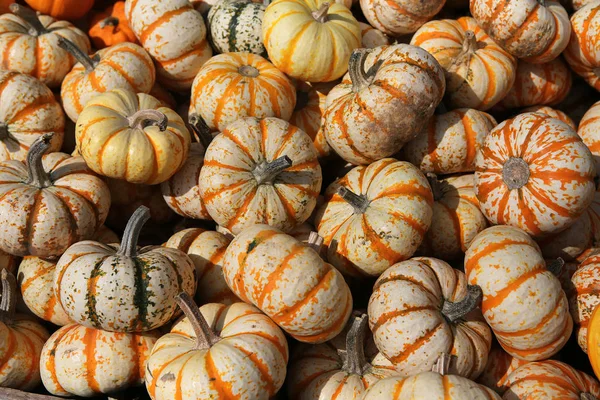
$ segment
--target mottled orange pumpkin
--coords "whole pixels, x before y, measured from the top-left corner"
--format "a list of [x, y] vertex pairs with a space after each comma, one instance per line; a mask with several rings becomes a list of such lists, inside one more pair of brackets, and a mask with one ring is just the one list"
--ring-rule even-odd
[[125, 5], [125, 1], [118, 1], [106, 9], [93, 15], [90, 22], [90, 28], [88, 32], [93, 44], [98, 50], [116, 44], [124, 42], [130, 42], [137, 43], [137, 39], [133, 30], [129, 27], [124, 10]]

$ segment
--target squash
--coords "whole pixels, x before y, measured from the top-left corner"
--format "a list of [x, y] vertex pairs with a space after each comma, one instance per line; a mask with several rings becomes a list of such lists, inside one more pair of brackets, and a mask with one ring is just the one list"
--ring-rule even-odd
[[266, 314], [287, 333], [300, 342], [311, 343], [321, 343], [331, 339], [341, 332], [349, 318], [352, 310], [352, 295], [340, 272], [320, 258], [317, 251], [275, 228], [266, 225], [258, 224], [247, 228], [235, 237], [226, 250], [223, 262], [223, 272], [228, 286], [243, 301], [254, 305]]
[[584, 144], [588, 147], [592, 154], [596, 165], [596, 171], [600, 173], [600, 135], [599, 131], [600, 127], [600, 101], [593, 104], [586, 112], [581, 119], [577, 133], [582, 140]]
[[538, 112], [549, 116], [553, 118], [558, 119], [565, 123], [575, 130], [577, 130], [577, 126], [573, 119], [564, 112], [555, 108], [547, 106], [540, 105], [538, 106], [534, 106], [528, 107], [522, 110], [521, 109], [521, 113], [532, 112]]
[[380, 46], [391, 45], [392, 43], [392, 39], [380, 30], [374, 28], [370, 25], [359, 21], [359, 25], [361, 29], [361, 47], [366, 48], [375, 48]]
[[325, 202], [320, 208], [316, 217], [316, 225], [327, 249], [327, 259], [345, 275], [358, 277], [371, 276], [378, 276], [393, 264], [410, 258], [420, 245], [431, 223], [433, 212], [433, 196], [426, 177], [412, 164], [388, 158], [375, 162], [367, 167], [363, 166], [355, 167], [342, 178], [331, 184], [325, 192]]
[[475, 159], [482, 146], [487, 135], [497, 124], [496, 120], [489, 114], [473, 109], [459, 109], [436, 115], [430, 119], [429, 123], [422, 133], [403, 147], [402, 152], [403, 158], [420, 168], [424, 172], [428, 172], [442, 175], [460, 172], [471, 172], [475, 170]]
[[151, 351], [159, 336], [157, 331], [141, 333], [129, 333], [111, 332], [89, 328], [81, 325], [69, 324], [56, 331], [43, 346], [40, 362], [42, 381], [46, 390], [52, 394], [60, 396], [74, 396], [90, 397], [102, 394], [108, 394], [143, 384], [145, 377], [145, 364], [149, 357]]
[[91, 172], [80, 157], [72, 157], [63, 153], [52, 153], [42, 157], [49, 147], [53, 133], [46, 133], [31, 146], [27, 158], [27, 164], [17, 161], [0, 162], [0, 225], [2, 229], [0, 236], [0, 250], [19, 256], [32, 255], [42, 257], [58, 257], [72, 244], [91, 237], [105, 221], [110, 204], [110, 193], [105, 183]]
[[33, 76], [51, 88], [59, 87], [64, 78], [77, 61], [57, 43], [62, 36], [70, 40], [87, 53], [90, 49], [90, 42], [86, 34], [67, 21], [58, 21], [47, 15], [38, 15], [30, 9], [14, 3], [10, 8], [15, 15], [7, 14], [0, 15], [0, 65], [2, 69], [12, 70]]
[[210, 231], [200, 228], [189, 228], [180, 231], [171, 236], [165, 245], [167, 247], [174, 248], [186, 253], [195, 265], [198, 282], [195, 297], [196, 302], [200, 304], [213, 303], [220, 303], [228, 305], [240, 301], [226, 284], [222, 268], [225, 251], [232, 240], [223, 234], [218, 232]]
[[253, 306], [242, 303], [236, 303], [229, 306], [216, 303], [210, 303], [198, 308], [190, 297], [183, 293], [178, 296], [177, 300], [186, 317], [173, 326], [170, 333], [160, 338], [155, 345], [146, 365], [146, 386], [152, 400], [193, 399], [204, 399], [225, 400], [237, 397], [260, 400], [271, 399], [284, 383], [288, 358], [288, 348], [285, 336], [277, 326], [266, 316]]
[[130, 26], [141, 44], [151, 55], [157, 66], [157, 77], [161, 84], [170, 89], [181, 91], [189, 89], [194, 78], [202, 66], [212, 55], [212, 50], [206, 38], [206, 28], [202, 17], [187, 0], [126, 0], [125, 13]]
[[525, 360], [534, 361], [546, 359], [557, 353], [567, 341], [572, 331], [573, 323], [569, 313], [567, 299], [558, 279], [547, 268], [538, 246], [528, 234], [522, 230], [511, 226], [495, 226], [486, 229], [477, 235], [466, 252], [464, 266], [469, 285], [479, 285], [484, 293], [481, 307], [484, 317], [490, 326], [503, 349], [511, 355]]
[[367, 388], [379, 380], [389, 376], [397, 375], [392, 365], [375, 347], [368, 329], [368, 315], [358, 312], [354, 312], [345, 329], [337, 336], [329, 342], [317, 345], [310, 345], [302, 344], [297, 347], [290, 361], [287, 389], [289, 398], [301, 400], [332, 399], [344, 400], [348, 399], [361, 399]]
[[117, 44], [99, 51], [90, 57], [72, 43], [61, 38], [58, 44], [76, 57], [79, 62], [65, 77], [61, 87], [61, 94], [62, 104], [67, 115], [73, 122], [77, 122], [79, 116], [88, 102], [103, 93], [115, 89], [124, 89], [135, 92], [148, 93], [152, 88], [155, 81], [155, 69], [151, 59], [146, 51], [138, 45], [127, 42]]
[[130, 28], [125, 15], [125, 1], [117, 1], [105, 10], [94, 14], [91, 19], [88, 33], [96, 49], [100, 49], [120, 43], [127, 42], [137, 43], [137, 39], [132, 29]]
[[15, 308], [17, 300], [17, 289], [15, 276], [2, 268], [0, 277], [1, 281], [2, 297], [0, 304], [0, 341], [2, 345], [0, 349], [0, 387], [16, 388], [26, 390], [34, 389], [40, 382], [40, 354], [43, 346], [49, 335], [45, 328], [30, 318], [23, 315], [15, 314]]
[[582, 350], [586, 353], [588, 352], [587, 344], [588, 330], [591, 315], [600, 302], [600, 256], [597, 252], [584, 259], [572, 276], [571, 281], [574, 291], [569, 299], [570, 306], [569, 308], [575, 324], [576, 329], [577, 341]]
[[237, 234], [250, 225], [265, 223], [288, 232], [296, 225], [306, 221], [315, 207], [317, 197], [321, 188], [322, 176], [315, 149], [309, 136], [283, 120], [271, 117], [260, 120], [250, 117], [242, 118], [231, 124], [211, 142], [206, 151], [203, 167], [200, 172], [200, 192], [207, 211], [217, 224], [222, 226]]
[[573, 14], [571, 18], [572, 32], [570, 41], [564, 52], [564, 56], [567, 62], [573, 71], [584, 79], [587, 83], [598, 91], [600, 91], [600, 78], [598, 74], [598, 69], [600, 66], [600, 58], [595, 49], [597, 45], [598, 36], [596, 33], [596, 27], [600, 21], [598, 14], [600, 8], [600, 4], [594, 1], [589, 3]]
[[509, 4], [501, 0], [471, 0], [470, 9], [472, 15], [480, 26], [501, 46], [517, 58], [524, 58], [527, 62], [536, 63], [546, 63], [556, 58], [567, 47], [571, 33], [571, 28], [568, 15], [563, 6], [556, 0], [518, 0], [517, 4], [511, 3]]
[[521, 366], [529, 363], [529, 361], [521, 360], [506, 353], [501, 347], [497, 346], [498, 347], [492, 347], [488, 357], [488, 362], [483, 371], [476, 381], [476, 382], [489, 388], [501, 395], [508, 389], [508, 378], [512, 372]]
[[49, 148], [50, 152], [59, 151], [63, 143], [65, 124], [65, 117], [61, 107], [48, 87], [33, 77], [13, 71], [0, 70], [0, 96], [2, 103], [0, 110], [0, 161], [10, 160], [25, 161], [31, 145], [44, 134], [51, 132], [53, 133]]
[[353, 52], [349, 64], [349, 73], [342, 82], [330, 91], [326, 99], [326, 111], [324, 115], [324, 133], [328, 143], [336, 153], [346, 161], [358, 165], [368, 164], [394, 154], [401, 149], [403, 145], [417, 136], [422, 129], [424, 120], [428, 120], [441, 100], [445, 89], [445, 81], [442, 69], [433, 56], [421, 49], [411, 45], [398, 44], [390, 46], [384, 46], [373, 49], [358, 49]]
[[296, 95], [294, 87], [287, 77], [268, 61], [259, 55], [248, 53], [228, 53], [215, 56], [204, 65], [194, 80], [189, 115], [196, 113], [202, 117], [210, 129], [222, 131], [231, 123], [243, 117], [254, 117], [258, 118], [275, 117], [288, 120], [294, 110]]
[[422, 26], [414, 35], [410, 41], [412, 45], [419, 46], [432, 54], [444, 69], [446, 78], [446, 100], [449, 106], [456, 108], [474, 108], [480, 110], [488, 110], [500, 101], [509, 92], [515, 80], [517, 64], [515, 58], [503, 49], [478, 26], [476, 21], [470, 17], [462, 17], [457, 20], [439, 20], [431, 21]]
[[25, 0], [26, 3], [35, 10], [43, 14], [47, 14], [55, 18], [59, 19], [76, 20], [86, 15], [90, 10], [94, 4], [94, 0]]
[[249, 0], [227, 0], [216, 3], [208, 12], [207, 25], [211, 44], [216, 52], [220, 53], [239, 52], [246, 52], [266, 56], [266, 51], [262, 39], [262, 22], [265, 10], [269, 2], [262, 3]]
[[595, 307], [589, 320], [588, 325], [587, 345], [588, 351], [588, 357], [596, 377], [600, 375], [600, 337], [598, 328], [600, 327], [600, 307]]
[[593, 158], [590, 152], [572, 128], [560, 121], [539, 113], [525, 113], [503, 122], [494, 128], [486, 138], [480, 154], [476, 160], [475, 185], [476, 195], [480, 202], [482, 213], [494, 224], [499, 224], [516, 226], [537, 237], [558, 232], [573, 224], [593, 201], [595, 188], [594, 179], [596, 172]]
[[360, 0], [360, 7], [369, 23], [374, 27], [386, 34], [393, 36], [398, 36], [415, 32], [421, 26], [440, 12], [445, 3], [445, 0], [427, 0], [423, 1], [403, 0], [394, 0], [390, 1], [376, 0]]
[[262, 29], [263, 42], [272, 63], [280, 70], [289, 76], [303, 81], [316, 82], [328, 82], [339, 78], [346, 73], [351, 52], [361, 46], [361, 29], [357, 21], [348, 8], [336, 2], [329, 2], [322, 0], [275, 0], [267, 7], [263, 18]]

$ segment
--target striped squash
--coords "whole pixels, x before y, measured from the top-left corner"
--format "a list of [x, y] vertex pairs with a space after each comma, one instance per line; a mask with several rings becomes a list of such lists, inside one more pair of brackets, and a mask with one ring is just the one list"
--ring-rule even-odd
[[327, 141], [336, 153], [346, 161], [358, 165], [368, 164], [394, 154], [401, 149], [403, 145], [416, 137], [422, 129], [424, 121], [429, 119], [442, 99], [445, 88], [445, 81], [442, 69], [433, 56], [418, 47], [402, 44], [391, 45], [371, 49], [359, 49], [354, 51], [349, 63], [349, 73], [342, 82], [331, 90], [326, 99], [326, 110], [324, 116], [324, 133]]
[[227, 125], [243, 117], [254, 117], [258, 118], [277, 117], [287, 121], [293, 112], [296, 100], [295, 88], [288, 78], [268, 61], [259, 55], [248, 53], [228, 53], [215, 56], [204, 65], [194, 80], [189, 115], [196, 113], [202, 117], [210, 129], [223, 131]]
[[190, 297], [180, 296], [179, 303], [187, 317], [173, 326], [170, 333], [160, 338], [154, 347], [146, 365], [146, 386], [152, 400], [195, 399], [228, 400], [238, 398], [265, 400], [272, 398], [284, 383], [288, 358], [288, 347], [284, 334], [269, 318], [254, 307], [240, 302], [227, 306], [216, 303], [210, 303], [198, 308]]
[[65, 124], [64, 112], [49, 88], [34, 78], [14, 71], [0, 70], [0, 97], [2, 104], [0, 111], [0, 161], [12, 160], [25, 161], [30, 146], [45, 133], [54, 132], [48, 152], [59, 151], [63, 143]]
[[572, 276], [571, 281], [574, 291], [570, 297], [570, 309], [575, 325], [578, 344], [584, 352], [588, 352], [587, 344], [588, 328], [591, 316], [594, 310], [600, 303], [600, 254], [594, 253], [582, 262]]
[[568, 301], [559, 281], [547, 268], [538, 246], [525, 231], [510, 226], [493, 226], [477, 235], [466, 252], [464, 267], [469, 284], [481, 286], [483, 294], [481, 309], [484, 316], [504, 350], [511, 355], [526, 360], [533, 361], [546, 359], [557, 353], [564, 345], [572, 333], [573, 322], [568, 310]]
[[547, 106], [539, 105], [535, 106], [528, 107], [522, 110], [521, 109], [521, 113], [532, 112], [536, 112], [544, 114], [553, 118], [558, 119], [565, 123], [575, 130], [577, 130], [577, 126], [571, 117], [564, 112], [558, 109]]
[[322, 178], [321, 168], [317, 160], [317, 153], [309, 136], [286, 122], [276, 118], [267, 118], [260, 120], [248, 116], [233, 123], [213, 140], [206, 151], [204, 163], [200, 173], [200, 191], [204, 204], [214, 221], [236, 234], [251, 225], [265, 223], [288, 232], [296, 225], [307, 220], [315, 207], [317, 197], [321, 188]]
[[263, 56], [267, 56], [262, 39], [262, 23], [265, 10], [268, 4], [263, 4], [260, 2], [254, 2], [250, 0], [226, 0], [218, 3], [210, 9], [207, 19], [207, 27], [209, 32], [211, 44], [217, 53], [239, 52], [246, 52], [256, 54]]
[[487, 387], [502, 395], [508, 388], [507, 384], [509, 375], [515, 370], [521, 366], [530, 362], [512, 356], [504, 351], [501, 347], [497, 346], [498, 347], [492, 347], [488, 357], [488, 362], [480, 376], [478, 378], [476, 382]]
[[112, 393], [143, 384], [145, 376], [145, 364], [159, 335], [156, 331], [135, 334], [129, 333], [111, 332], [89, 328], [75, 324], [69, 324], [56, 331], [43, 346], [40, 362], [42, 381], [46, 389], [52, 394], [60, 396], [76, 396], [89, 397]]
[[361, 47], [366, 48], [375, 48], [381, 46], [388, 45], [392, 45], [392, 39], [380, 30], [374, 28], [370, 25], [359, 21], [359, 25], [361, 29]]
[[585, 113], [580, 121], [577, 133], [581, 138], [583, 142], [589, 149], [594, 157], [597, 173], [600, 173], [600, 100], [591, 106]]
[[243, 301], [254, 305], [266, 314], [285, 331], [298, 341], [309, 343], [321, 343], [331, 339], [341, 332], [349, 318], [353, 307], [351, 293], [341, 274], [332, 266], [321, 259], [316, 251], [277, 229], [264, 225], [253, 225], [236, 236], [226, 250], [223, 262], [223, 270], [227, 283], [234, 293]]
[[76, 46], [71, 43], [61, 39], [58, 43], [76, 57], [79, 62], [73, 68], [65, 77], [61, 87], [61, 97], [63, 106], [67, 115], [73, 122], [77, 122], [79, 116], [88, 102], [103, 93], [115, 89], [125, 89], [129, 91], [147, 93], [151, 90], [155, 82], [155, 70], [152, 60], [146, 51], [138, 45], [128, 42], [117, 44], [99, 51], [90, 57]]
[[571, 20], [572, 30], [573, 30], [569, 44], [564, 52], [565, 59], [573, 71], [580, 76], [591, 86], [600, 92], [600, 78], [598, 74], [598, 69], [600, 66], [600, 55], [596, 50], [598, 40], [597, 27], [600, 22], [600, 3], [595, 1], [587, 4], [572, 15]]
[[490, 132], [476, 161], [475, 183], [476, 195], [480, 202], [482, 213], [494, 224], [512, 225], [520, 228], [534, 236], [540, 236], [561, 231], [575, 222], [593, 201], [595, 188], [594, 180], [595, 172], [594, 160], [590, 152], [572, 128], [560, 121], [539, 113], [525, 113], [501, 123]]
[[202, 66], [212, 55], [212, 50], [206, 38], [206, 28], [201, 14], [195, 10], [188, 0], [126, 0], [125, 11], [129, 23], [139, 41], [152, 57], [156, 64], [157, 70], [157, 79], [167, 88], [180, 91], [189, 89], [196, 75]]
[[509, 91], [515, 80], [517, 64], [515, 58], [503, 49], [478, 26], [476, 21], [470, 17], [462, 17], [457, 20], [437, 20], [426, 23], [415, 33], [410, 42], [411, 44], [422, 48], [434, 55], [446, 73], [446, 97], [448, 104], [454, 108], [464, 107], [485, 110], [489, 109], [499, 102]]
[[386, 34], [393, 36], [398, 36], [415, 32], [418, 28], [431, 19], [441, 10], [445, 3], [445, 0], [422, 0], [418, 1], [412, 0], [360, 0], [360, 7], [366, 18], [372, 26]]
[[572, 7], [573, 11], [577, 11], [583, 7], [595, 1], [596, 0], [571, 0], [565, 2]]
[[195, 295], [195, 299], [198, 304], [215, 303], [220, 303], [229, 305], [240, 301], [226, 284], [222, 268], [224, 256], [231, 239], [221, 233], [207, 230], [200, 228], [189, 228], [180, 231], [171, 236], [165, 246], [177, 249], [187, 254], [195, 265], [198, 283]]
[[324, 203], [319, 210], [316, 219], [319, 234], [324, 238], [324, 244], [328, 247], [327, 259], [344, 274], [357, 277], [378, 276], [395, 263], [410, 258], [420, 245], [431, 223], [433, 212], [433, 196], [426, 177], [412, 164], [389, 158], [375, 162], [367, 167], [361, 166], [354, 168], [342, 178], [331, 184], [326, 190]]
[[275, 0], [266, 9], [262, 26], [263, 41], [269, 57], [275, 66], [289, 76], [303, 81], [316, 82], [328, 82], [339, 78], [346, 73], [351, 52], [361, 46], [361, 28], [349, 9], [342, 4], [320, 0]]
[[117, 332], [139, 332], [152, 330], [166, 324], [176, 312], [175, 296], [182, 291], [194, 295], [196, 287], [196, 273], [194, 265], [186, 254], [176, 249], [152, 246], [137, 249], [138, 237], [143, 225], [150, 217], [148, 208], [141, 206], [133, 215], [128, 222], [120, 245], [107, 245], [93, 241], [82, 241], [70, 247], [58, 260], [54, 276], [54, 289], [59, 303], [72, 320], [87, 327]]
[[403, 147], [402, 152], [403, 158], [420, 168], [424, 172], [429, 172], [442, 175], [460, 172], [471, 172], [475, 170], [475, 158], [483, 145], [485, 138], [497, 124], [496, 120], [489, 114], [473, 109], [459, 109], [436, 115], [430, 119], [427, 128], [418, 136]]
[[516, 57], [523, 58], [532, 63], [546, 63], [556, 58], [567, 47], [571, 33], [571, 27], [567, 12], [558, 0], [518, 0], [514, 2], [505, 2], [501, 0], [471, 0], [470, 9], [472, 15], [480, 26], [501, 46]]

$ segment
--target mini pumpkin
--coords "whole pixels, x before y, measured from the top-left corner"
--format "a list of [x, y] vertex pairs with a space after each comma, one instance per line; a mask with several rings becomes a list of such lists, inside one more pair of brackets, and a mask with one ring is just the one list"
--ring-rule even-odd
[[260, 2], [254, 2], [250, 0], [227, 0], [216, 3], [210, 10], [207, 17], [207, 27], [210, 35], [211, 43], [216, 52], [220, 53], [237, 52], [246, 52], [266, 56], [266, 51], [263, 44], [262, 37], [262, 22], [265, 10], [268, 5]]
[[44, 14], [47, 14], [55, 18], [71, 20], [75, 20], [85, 16], [94, 4], [94, 0], [25, 0], [28, 5], [34, 9]]
[[138, 43], [135, 34], [129, 26], [125, 13], [125, 1], [117, 1], [105, 10], [94, 14], [90, 22], [90, 27], [88, 31], [89, 36], [94, 44], [95, 48], [100, 49], [120, 43], [127, 42]]
[[553, 118], [558, 119], [565, 123], [575, 130], [577, 130], [577, 125], [569, 115], [562, 111], [558, 109], [547, 106], [539, 105], [541, 106], [534, 106], [528, 107], [522, 110], [521, 109], [521, 113], [532, 112], [538, 112], [549, 116]]
[[571, 69], [585, 80], [591, 86], [600, 92], [600, 78], [598, 74], [598, 69], [600, 66], [600, 57], [596, 51], [597, 42], [599, 37], [596, 33], [596, 27], [600, 21], [600, 16], [597, 14], [600, 9], [600, 4], [594, 1], [586, 5], [573, 14], [571, 18], [572, 32], [570, 41], [564, 52], [564, 56]]
[[414, 1], [410, 0], [393, 0], [389, 1], [379, 0], [360, 0], [360, 7], [369, 23], [374, 27], [387, 34], [393, 36], [398, 36], [415, 32], [418, 28], [436, 15], [441, 10], [445, 3], [445, 0], [440, 1], [436, 0]]
[[487, 387], [493, 390], [497, 393], [501, 395], [508, 389], [508, 378], [512, 372], [521, 366], [530, 362], [512, 356], [504, 351], [501, 347], [497, 346], [492, 348], [488, 356], [488, 361], [483, 371], [476, 382]]
[[587, 339], [588, 357], [591, 365], [596, 376], [600, 375], [600, 307], [595, 307], [594, 311], [593, 311], [588, 323], [588, 332]]
[[591, 152], [594, 158], [596, 166], [596, 171], [600, 173], [600, 131], [599, 133], [600, 125], [600, 100], [591, 106], [581, 118], [577, 132], [578, 135]]
[[570, 309], [576, 328], [577, 341], [582, 350], [587, 353], [588, 351], [587, 344], [589, 321], [594, 310], [600, 303], [600, 255], [597, 253], [591, 255], [582, 262], [574, 273], [571, 278], [571, 282], [573, 286], [573, 292], [569, 299], [570, 301]]
[[368, 24], [359, 21], [359, 25], [361, 29], [361, 44], [363, 48], [374, 48], [379, 46], [390, 45], [392, 44], [392, 39], [384, 33]]

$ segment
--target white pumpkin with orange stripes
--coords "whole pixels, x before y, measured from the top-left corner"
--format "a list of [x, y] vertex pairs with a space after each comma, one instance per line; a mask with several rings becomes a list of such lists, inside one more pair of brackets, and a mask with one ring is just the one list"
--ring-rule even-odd
[[593, 201], [595, 189], [594, 179], [596, 171], [592, 154], [570, 126], [560, 121], [539, 113], [525, 113], [503, 122], [493, 129], [486, 138], [484, 145], [476, 160], [475, 184], [476, 194], [480, 202], [482, 212], [492, 223], [519, 227], [534, 236], [541, 236], [561, 231], [576, 221]]
[[578, 344], [586, 354], [588, 350], [588, 327], [591, 316], [594, 310], [600, 303], [600, 255], [596, 252], [583, 261], [571, 277], [571, 281], [574, 291], [569, 299], [570, 303], [570, 310], [574, 321]]
[[373, 48], [381, 46], [388, 45], [392, 44], [392, 39], [384, 33], [368, 24], [359, 21], [359, 25], [361, 29], [361, 43], [363, 48]]
[[508, 389], [508, 378], [512, 372], [521, 366], [530, 362], [528, 361], [519, 359], [509, 354], [497, 345], [492, 348], [488, 356], [488, 362], [482, 373], [477, 379], [476, 382], [493, 390], [497, 393], [501, 395]]
[[469, 284], [481, 287], [483, 294], [481, 309], [485, 318], [504, 350], [515, 357], [531, 361], [547, 359], [558, 352], [568, 340], [572, 332], [573, 322], [569, 313], [567, 299], [559, 281], [547, 268], [538, 246], [526, 232], [512, 226], [493, 226], [477, 235], [466, 252], [464, 268]]
[[572, 33], [570, 41], [563, 54], [567, 62], [573, 71], [583, 78], [587, 83], [598, 91], [600, 91], [600, 77], [598, 74], [598, 68], [600, 68], [600, 55], [596, 50], [598, 44], [599, 36], [597, 33], [597, 27], [600, 22], [600, 3], [593, 1], [581, 8], [571, 16]]
[[547, 106], [539, 105], [535, 106], [528, 107], [522, 110], [521, 109], [521, 113], [532, 112], [538, 112], [549, 116], [556, 119], [560, 120], [568, 125], [575, 130], [577, 130], [577, 125], [571, 117], [564, 112], [558, 109]]
[[391, 36], [396, 36], [413, 33], [422, 25], [432, 18], [441, 10], [445, 3], [445, 0], [424, 0], [419, 1], [409, 0], [393, 0], [389, 1], [379, 0], [360, 0], [360, 7], [366, 18], [372, 26]]
[[585, 113], [580, 121], [577, 133], [591, 152], [594, 158], [596, 166], [596, 171], [600, 173], [600, 100], [591, 106]]
[[354, 277], [377, 276], [395, 263], [410, 258], [420, 245], [431, 223], [433, 212], [433, 196], [427, 179], [419, 169], [409, 163], [387, 158], [368, 165], [356, 167], [343, 177], [330, 185], [325, 192], [325, 202], [320, 208], [316, 217], [316, 223], [319, 233], [324, 239], [324, 244], [328, 247], [327, 256], [328, 261], [345, 274]]

